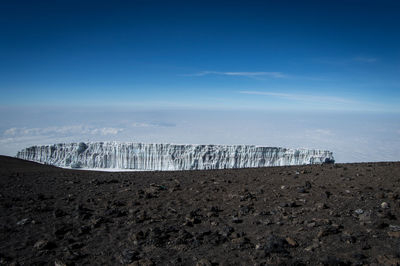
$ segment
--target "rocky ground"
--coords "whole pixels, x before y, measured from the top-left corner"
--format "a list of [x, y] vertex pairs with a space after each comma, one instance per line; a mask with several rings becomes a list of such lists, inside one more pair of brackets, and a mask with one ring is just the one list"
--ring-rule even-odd
[[0, 265], [116, 265], [120, 264], [139, 265], [283, 265], [400, 265], [400, 163], [369, 163], [260, 168], [256, 169], [162, 172], [104, 172], [67, 170], [2, 156], [0, 160]]

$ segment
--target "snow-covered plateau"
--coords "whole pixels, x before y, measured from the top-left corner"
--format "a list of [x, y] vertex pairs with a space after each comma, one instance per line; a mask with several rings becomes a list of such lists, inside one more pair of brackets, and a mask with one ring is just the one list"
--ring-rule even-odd
[[323, 150], [301, 149], [290, 149], [275, 147], [264, 147], [249, 145], [185, 145], [163, 144], [122, 143], [116, 142], [82, 142], [78, 143], [59, 144], [29, 147], [18, 152], [16, 157], [27, 160], [63, 167], [71, 168], [112, 169], [153, 170], [194, 170], [240, 168], [293, 165], [316, 164], [334, 162], [332, 152]]

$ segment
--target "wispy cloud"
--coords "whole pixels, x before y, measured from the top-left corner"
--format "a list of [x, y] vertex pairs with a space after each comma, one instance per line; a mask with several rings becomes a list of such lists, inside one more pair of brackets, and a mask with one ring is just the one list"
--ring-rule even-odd
[[197, 76], [216, 75], [230, 76], [255, 77], [265, 77], [280, 78], [284, 78], [288, 77], [287, 75], [281, 72], [229, 72], [209, 71], [203, 71], [196, 73], [183, 75], [186, 76]]
[[143, 122], [135, 122], [131, 124], [132, 127], [137, 128], [157, 127], [175, 127], [176, 125], [177, 124], [166, 122], [149, 122], [151, 123]]
[[355, 56], [357, 57], [337, 58], [331, 58], [327, 57], [321, 58], [317, 58], [313, 59], [315, 62], [320, 63], [327, 64], [331, 65], [344, 66], [350, 65], [355, 63], [374, 63], [380, 60], [376, 57], [366, 56]]
[[367, 63], [373, 63], [377, 61], [378, 59], [374, 57], [365, 57], [359, 56], [361, 57], [356, 57], [352, 59], [355, 61]]
[[323, 96], [309, 95], [303, 94], [281, 93], [276, 92], [256, 91], [240, 91], [239, 93], [243, 94], [268, 96], [281, 98], [290, 100], [308, 102], [316, 102], [323, 103], [327, 102], [332, 103], [340, 103], [345, 104], [356, 103], [352, 100], [348, 99], [339, 97], [331, 96]]
[[74, 125], [70, 126], [60, 126], [62, 127], [55, 126], [39, 128], [17, 128], [13, 127], [6, 130], [3, 133], [4, 136], [29, 136], [50, 135], [74, 135], [78, 134], [101, 135], [116, 135], [124, 130], [121, 128], [105, 127], [95, 128], [97, 127], [78, 125]]

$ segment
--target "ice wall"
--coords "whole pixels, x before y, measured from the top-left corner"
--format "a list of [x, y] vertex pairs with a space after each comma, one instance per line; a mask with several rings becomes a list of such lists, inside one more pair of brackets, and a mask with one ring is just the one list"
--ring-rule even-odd
[[49, 164], [61, 167], [82, 168], [117, 169], [156, 170], [193, 170], [239, 168], [292, 165], [315, 164], [334, 161], [332, 152], [320, 150], [298, 149], [291, 149], [272, 147], [261, 147], [249, 145], [191, 145], [157, 144], [105, 142], [83, 143], [78, 143], [60, 144], [40, 146], [34, 146], [24, 149], [17, 153], [18, 158]]

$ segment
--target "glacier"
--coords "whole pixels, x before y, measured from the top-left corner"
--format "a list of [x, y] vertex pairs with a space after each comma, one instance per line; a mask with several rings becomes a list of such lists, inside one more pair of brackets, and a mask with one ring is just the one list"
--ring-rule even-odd
[[311, 164], [332, 163], [334, 159], [332, 152], [328, 151], [312, 149], [291, 149], [276, 147], [265, 147], [250, 145], [187, 145], [165, 144], [124, 143], [114, 142], [81, 142], [79, 143], [66, 143], [50, 145], [34, 146], [26, 148], [18, 152], [16, 156], [18, 158], [66, 168], [115, 169], [150, 170], [195, 170], [241, 168]]

